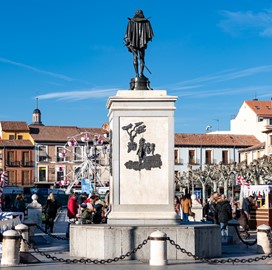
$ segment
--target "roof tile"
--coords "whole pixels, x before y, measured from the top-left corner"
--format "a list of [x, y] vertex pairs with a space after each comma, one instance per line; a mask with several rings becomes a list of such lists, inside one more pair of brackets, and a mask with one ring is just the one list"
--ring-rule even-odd
[[[107, 131], [101, 128], [81, 128], [74, 126], [40, 126], [30, 125], [30, 134], [36, 142], [43, 141], [54, 141], [65, 142], [67, 141], [69, 137], [75, 136], [81, 133], [86, 132], [90, 133], [91, 141], [95, 135], [102, 135], [107, 134]], [[103, 138], [104, 141], [107, 138]]]
[[260, 143], [260, 142], [255, 136], [251, 135], [244, 135], [222, 134], [175, 134], [175, 145], [186, 146], [226, 146], [247, 147], [252, 146]]
[[272, 101], [268, 101], [250, 100], [246, 100], [245, 103], [258, 115], [262, 115], [267, 118], [272, 117]]
[[22, 121], [1, 121], [0, 124], [2, 128], [3, 131], [29, 131], [29, 128], [27, 123]]

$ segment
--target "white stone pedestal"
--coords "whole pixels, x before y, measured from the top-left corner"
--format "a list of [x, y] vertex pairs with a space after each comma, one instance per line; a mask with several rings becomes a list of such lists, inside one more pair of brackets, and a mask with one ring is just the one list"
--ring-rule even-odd
[[176, 97], [170, 96], [163, 90], [141, 90], [137, 91], [118, 91], [116, 96], [110, 97], [107, 104], [109, 111], [109, 119], [111, 136], [112, 158], [112, 175], [110, 183], [110, 197], [111, 211], [108, 217], [108, 224], [147, 225], [177, 224], [178, 220], [174, 210], [174, 114]]
[[[70, 229], [70, 256], [81, 258], [100, 259], [112, 259], [133, 250], [135, 248], [150, 236], [154, 231], [158, 230], [164, 233], [178, 244], [187, 251], [200, 257], [207, 258], [218, 258], [222, 256], [221, 237], [219, 225], [210, 224], [180, 225], [163, 225], [135, 226], [117, 225], [99, 224], [81, 225], [71, 224]], [[193, 259], [178, 249], [167, 241], [167, 260], [174, 260]], [[135, 260], [144, 260], [148, 261], [150, 258], [150, 240], [143, 247], [126, 259]]]

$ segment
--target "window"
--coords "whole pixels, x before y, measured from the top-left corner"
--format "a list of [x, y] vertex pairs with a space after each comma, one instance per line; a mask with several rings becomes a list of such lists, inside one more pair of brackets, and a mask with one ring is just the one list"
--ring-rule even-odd
[[18, 135], [18, 140], [23, 140], [23, 136], [22, 135]]
[[222, 153], [222, 163], [224, 164], [228, 164], [228, 150], [223, 150]]
[[212, 162], [212, 158], [211, 157], [212, 151], [210, 150], [206, 150], [205, 153], [205, 164], [211, 164]]
[[22, 162], [23, 166], [27, 166], [31, 165], [30, 162], [30, 153], [25, 151], [22, 153]]
[[195, 164], [196, 163], [195, 156], [195, 150], [189, 150], [189, 164]]
[[22, 171], [22, 185], [30, 185], [31, 184], [30, 181], [30, 171], [29, 171], [25, 170], [27, 171]]
[[15, 136], [13, 135], [9, 135], [9, 140], [14, 140], [15, 138]]
[[8, 173], [9, 185], [14, 186], [12, 185], [16, 185], [16, 171], [12, 170], [9, 170]]
[[9, 166], [14, 165], [15, 161], [15, 152], [13, 151], [8, 151], [7, 154], [7, 162]]
[[64, 171], [57, 171], [56, 180], [58, 182], [65, 180], [64, 179]]
[[47, 168], [45, 167], [39, 167], [39, 176], [38, 181], [41, 182], [46, 182]]
[[38, 147], [38, 158], [39, 162], [47, 162], [48, 160], [47, 150], [47, 146], [41, 145]]
[[57, 159], [56, 157], [57, 162], [61, 162], [65, 161], [66, 157], [66, 152], [64, 148], [62, 147], [56, 147], [56, 151]]
[[77, 161], [82, 160], [82, 156], [81, 147], [79, 146], [75, 146], [74, 149], [74, 160]]
[[269, 121], [269, 125], [272, 125], [272, 118], [270, 118]]

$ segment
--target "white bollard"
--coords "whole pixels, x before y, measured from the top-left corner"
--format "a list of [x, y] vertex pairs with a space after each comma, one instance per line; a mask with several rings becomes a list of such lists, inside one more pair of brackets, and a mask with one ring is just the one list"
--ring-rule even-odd
[[272, 249], [271, 243], [270, 241], [271, 227], [267, 225], [264, 224], [257, 227], [257, 253], [262, 254], [267, 254], [271, 253]]
[[[27, 240], [27, 242], [29, 241], [28, 228], [29, 227], [24, 224], [19, 224], [15, 226], [15, 230], [21, 234], [23, 239]], [[29, 247], [27, 243], [25, 243], [21, 238], [20, 251], [23, 252], [27, 252], [29, 251]]]
[[13, 230], [8, 230], [3, 233], [2, 255], [1, 265], [14, 266], [19, 264], [20, 262], [20, 235], [17, 231]]
[[166, 241], [167, 239], [167, 235], [164, 233], [158, 230], [154, 232], [149, 236], [150, 244], [150, 259], [149, 264], [155, 266], [159, 266], [166, 265], [167, 263], [167, 245]]

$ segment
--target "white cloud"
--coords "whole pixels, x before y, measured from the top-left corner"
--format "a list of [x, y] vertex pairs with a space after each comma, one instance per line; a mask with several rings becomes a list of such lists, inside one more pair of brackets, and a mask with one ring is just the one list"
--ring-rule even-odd
[[[272, 72], [272, 65], [269, 65], [265, 66], [259, 66], [242, 70], [238, 71], [230, 70], [222, 71], [217, 73], [204, 76], [200, 77], [190, 80], [180, 82], [170, 86], [167, 88], [173, 91], [178, 91], [197, 88], [200, 88], [207, 85], [208, 84], [217, 83], [226, 81], [230, 81], [236, 79], [253, 76], [257, 74], [262, 73]], [[186, 92], [182, 93], [186, 95]]]
[[0, 62], [10, 64], [16, 66], [33, 71], [34, 72], [46, 75], [52, 77], [70, 82], [73, 81], [79, 81], [87, 83], [89, 83], [78, 79], [61, 74], [57, 73], [55, 73], [48, 71], [42, 70], [32, 66], [17, 62], [5, 58], [1, 58], [0, 56]]
[[101, 90], [95, 89], [80, 91], [57, 92], [40, 95], [37, 97], [40, 99], [46, 99], [65, 100], [75, 101], [95, 98], [101, 98], [108, 97], [111, 95], [115, 95], [117, 90], [118, 89], [111, 88], [113, 89], [103, 89]]
[[224, 19], [218, 24], [224, 31], [229, 33], [235, 35], [248, 31], [257, 31], [259, 36], [268, 37], [272, 37], [272, 9], [267, 9], [263, 11], [255, 13], [251, 11], [247, 11], [243, 12], [244, 11], [234, 12], [224, 10], [220, 12]]

